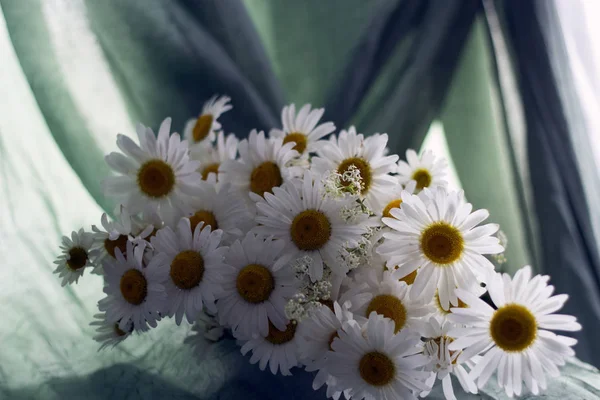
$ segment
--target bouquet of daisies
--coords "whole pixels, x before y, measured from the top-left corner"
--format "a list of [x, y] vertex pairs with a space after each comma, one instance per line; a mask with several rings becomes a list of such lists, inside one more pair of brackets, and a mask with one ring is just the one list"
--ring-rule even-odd
[[406, 151], [406, 161], [387, 153], [387, 134], [362, 135], [353, 126], [336, 134], [333, 122], [321, 122], [324, 110], [305, 105], [297, 111], [293, 104], [282, 109], [282, 127], [265, 133], [252, 130], [244, 141], [224, 132], [218, 118], [232, 107], [228, 97], [214, 97], [205, 104], [201, 115], [187, 123], [182, 136], [171, 132], [171, 120], [166, 118], [155, 135], [151, 128], [137, 126], [138, 143], [123, 134], [117, 137], [118, 152], [110, 153], [105, 160], [116, 173], [103, 181], [104, 192], [119, 201], [114, 220], [103, 214], [99, 225], [63, 238], [62, 254], [55, 263], [63, 285], [76, 283], [87, 269], [104, 278], [104, 297], [99, 301], [94, 323], [101, 348], [117, 344], [134, 333], [143, 334], [167, 317], [194, 324], [194, 334], [218, 341], [225, 331], [234, 337], [251, 363], [274, 374], [291, 375], [296, 367], [314, 372], [314, 390], [327, 385], [327, 397], [353, 399], [410, 399], [428, 394], [439, 379], [446, 399], [455, 399], [451, 374], [465, 391], [475, 393], [497, 372], [498, 383], [509, 396], [541, 392], [573, 353], [574, 339], [551, 332], [582, 329], [573, 316], [555, 314], [567, 300], [567, 295], [554, 295], [547, 276], [533, 276], [530, 266], [522, 268], [512, 277], [495, 272], [495, 264], [502, 262], [505, 242], [497, 224], [482, 224], [489, 216], [487, 210], [474, 210], [461, 191], [447, 190], [446, 163], [429, 152]]

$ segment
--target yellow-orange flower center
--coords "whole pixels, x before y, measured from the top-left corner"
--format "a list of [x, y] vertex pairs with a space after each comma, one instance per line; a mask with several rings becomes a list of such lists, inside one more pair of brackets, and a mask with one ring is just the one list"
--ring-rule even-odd
[[275, 286], [274, 278], [271, 272], [264, 266], [256, 264], [250, 264], [241, 269], [236, 280], [236, 287], [239, 294], [246, 301], [254, 304], [261, 303], [268, 300]]
[[402, 281], [406, 283], [408, 285], [412, 285], [414, 282], [417, 276], [417, 270], [415, 270], [399, 280]]
[[371, 300], [367, 308], [366, 315], [364, 316], [368, 317], [374, 311], [378, 314], [390, 319], [394, 321], [395, 325], [395, 332], [400, 331], [405, 326], [407, 319], [407, 312], [401, 300], [394, 296], [386, 294], [382, 294], [375, 297]]
[[[432, 355], [439, 359], [442, 359], [444, 355], [442, 353], [442, 349], [441, 344], [443, 339], [444, 340], [447, 346], [454, 341], [454, 339], [450, 337], [446, 336], [441, 337], [434, 338], [429, 340], [437, 344], [437, 354], [430, 354]], [[460, 351], [451, 351], [450, 349], [449, 354], [451, 359], [453, 357], [456, 352], [460, 353]], [[456, 365], [457, 363], [458, 357], [456, 357], [452, 362], [452, 364]]]
[[[372, 171], [371, 167], [367, 161], [362, 158], [357, 157], [353, 157], [344, 160], [340, 163], [338, 167], [337, 172], [342, 175], [346, 172], [353, 166], [359, 171], [361, 179], [361, 194], [365, 194], [369, 189], [371, 185], [372, 181]], [[350, 181], [342, 179], [342, 184], [349, 185]]]
[[193, 288], [199, 285], [203, 277], [205, 269], [204, 266], [204, 261], [200, 253], [191, 250], [187, 250], [177, 254], [171, 263], [170, 270], [170, 276], [174, 284], [181, 289], [188, 290]]
[[437, 222], [428, 226], [422, 233], [420, 239], [420, 246], [423, 254], [433, 262], [439, 265], [447, 265], [453, 263], [461, 257], [464, 247], [464, 241], [462, 235], [458, 229], [451, 225], [445, 222]]
[[270, 161], [267, 161], [254, 168], [251, 174], [250, 181], [250, 190], [259, 195], [263, 196], [265, 192], [272, 193], [272, 189], [281, 185], [283, 181], [279, 167], [274, 163]]
[[124, 257], [126, 254], [126, 247], [128, 240], [127, 235], [121, 235], [115, 240], [105, 239], [104, 244], [105, 249], [111, 257], [116, 258], [115, 253], [115, 249], [119, 249]]
[[538, 329], [536, 320], [533, 314], [524, 306], [517, 304], [506, 304], [495, 311], [490, 322], [490, 334], [496, 345], [505, 351], [510, 352], [520, 352], [526, 349], [533, 344], [536, 339]]
[[163, 197], [169, 194], [175, 186], [175, 174], [171, 166], [162, 160], [154, 159], [143, 164], [138, 171], [137, 178], [137, 182], [140, 189], [143, 193], [150, 197], [157, 198]]
[[295, 142], [294, 150], [301, 154], [306, 150], [307, 144], [307, 136], [302, 133], [296, 132], [292, 132], [285, 136], [283, 140], [283, 145], [291, 142]]
[[218, 163], [212, 163], [214, 164], [210, 164], [203, 168], [201, 173], [202, 177], [203, 180], [207, 180], [210, 173], [214, 173], [218, 177], [218, 173], [220, 164]]
[[138, 269], [130, 269], [123, 274], [120, 281], [120, 290], [124, 299], [131, 304], [136, 305], [140, 305], [145, 299], [147, 295], [147, 281], [144, 275]]
[[218, 229], [218, 224], [215, 216], [211, 211], [203, 210], [199, 210], [190, 217], [189, 216], [191, 229], [193, 233], [194, 232], [198, 224], [202, 222], [204, 223], [202, 230], [206, 226], [211, 226], [211, 230], [215, 230]]
[[320, 299], [322, 300], [318, 300], [320, 301], [318, 302], [324, 306], [328, 307], [332, 312], [335, 312], [334, 308], [334, 304], [333, 300], [329, 299], [325, 300]]
[[[418, 269], [401, 278], [398, 280], [404, 282], [408, 285], [412, 285], [417, 277], [417, 273]], [[384, 264], [384, 271], [388, 270], [392, 270], [391, 269], [387, 267], [385, 263]], [[397, 270], [400, 266], [394, 266], [393, 270]]]
[[359, 371], [361, 376], [364, 381], [373, 386], [384, 386], [393, 381], [396, 369], [392, 360], [386, 355], [377, 351], [373, 351], [363, 355], [359, 363]]
[[468, 305], [462, 301], [463, 300], [458, 299], [458, 305], [454, 305], [450, 303], [448, 309], [445, 309], [442, 305], [439, 297], [439, 293], [437, 292], [436, 291], [435, 298], [435, 304], [440, 312], [447, 315], [451, 313], [450, 308], [468, 308]]
[[310, 209], [303, 211], [296, 215], [291, 225], [290, 231], [292, 240], [297, 247], [302, 250], [307, 251], [317, 250], [323, 247], [329, 241], [331, 234], [331, 225], [329, 220], [325, 214], [320, 211]]
[[195, 124], [192, 132], [193, 134], [193, 138], [195, 142], [199, 142], [205, 139], [209, 135], [212, 125], [213, 121], [213, 117], [210, 113], [199, 116]]
[[396, 218], [391, 214], [391, 210], [395, 208], [400, 208], [402, 201], [401, 199], [396, 199], [392, 201], [388, 203], [388, 204], [384, 209], [382, 215], [383, 217], [392, 218]]
[[429, 171], [425, 169], [419, 169], [413, 172], [412, 179], [416, 181], [416, 190], [420, 190], [426, 187], [429, 187], [432, 181], [432, 177]]
[[88, 253], [84, 248], [80, 247], [74, 247], [69, 250], [69, 258], [66, 262], [69, 268], [75, 271], [85, 266], [87, 262], [88, 258]]
[[124, 331], [119, 328], [119, 324], [117, 323], [115, 323], [114, 328], [114, 332], [115, 332], [117, 336], [121, 337], [127, 335], [127, 332]]
[[290, 341], [294, 338], [296, 330], [296, 324], [291, 321], [287, 325], [285, 330], [283, 331], [278, 330], [269, 320], [269, 332], [265, 339], [266, 340], [273, 344], [278, 345], [284, 344]]

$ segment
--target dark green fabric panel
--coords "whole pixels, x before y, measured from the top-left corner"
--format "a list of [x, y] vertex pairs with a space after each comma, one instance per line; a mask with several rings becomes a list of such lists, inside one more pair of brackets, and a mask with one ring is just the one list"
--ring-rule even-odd
[[338, 87], [340, 75], [348, 63], [353, 50], [361, 38], [371, 36], [371, 22], [377, 15], [386, 14], [398, 3], [405, 0], [374, 0], [370, 1], [352, 0], [327, 0], [281, 1], [245, 0], [244, 2], [253, 18], [286, 96], [287, 102], [310, 103], [316, 106], [324, 106], [329, 94]]
[[[328, 116], [341, 125], [353, 123], [366, 133], [386, 132], [390, 135], [389, 146], [391, 151], [402, 154], [409, 147], [419, 148], [433, 120], [438, 114], [471, 26], [480, 5], [479, 1], [450, 2], [437, 0], [423, 1], [412, 0], [399, 3], [396, 11], [378, 16], [368, 33], [359, 43], [335, 92], [330, 97]], [[408, 28], [397, 23], [402, 10], [411, 10], [414, 18], [404, 21]], [[356, 96], [347, 98], [342, 88]], [[374, 29], [383, 24], [384, 29]], [[396, 43], [387, 43], [396, 38]]]
[[506, 255], [508, 263], [502, 266], [503, 270], [512, 274], [525, 265], [532, 264], [535, 270], [540, 267], [534, 261], [527, 245], [534, 239], [526, 234], [527, 213], [519, 203], [518, 191], [519, 185], [516, 180], [517, 171], [512, 167], [510, 150], [511, 144], [507, 141], [498, 104], [500, 100], [495, 89], [492, 85], [492, 67], [485, 25], [479, 18], [474, 27], [451, 86], [442, 113], [442, 121], [452, 159], [468, 199], [477, 208], [487, 208], [490, 212], [490, 222], [498, 223], [508, 238], [508, 245]]
[[223, 116], [224, 125], [243, 138], [251, 128], [268, 129], [276, 123], [282, 96], [278, 89], [257, 34], [242, 4], [238, 1], [203, 2], [147, 0], [129, 0], [125, 2], [112, 0], [98, 2], [87, 0], [86, 4], [92, 26], [106, 54], [113, 72], [117, 78], [128, 102], [133, 120], [145, 121], [148, 125], [156, 127], [165, 116], [172, 116], [175, 129], [182, 130], [187, 119], [199, 113], [203, 102], [215, 93], [226, 94], [233, 98], [234, 109]]

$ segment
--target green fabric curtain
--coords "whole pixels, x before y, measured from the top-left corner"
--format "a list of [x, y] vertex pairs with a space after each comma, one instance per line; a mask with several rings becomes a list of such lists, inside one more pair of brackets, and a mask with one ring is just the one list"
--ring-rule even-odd
[[502, 268], [506, 272], [513, 273], [524, 265], [530, 265], [539, 272], [539, 264], [535, 258], [535, 238], [532, 234], [528, 222], [529, 211], [521, 201], [525, 187], [521, 186], [519, 174], [513, 162], [513, 147], [520, 144], [507, 136], [501, 113], [500, 102], [494, 80], [494, 68], [485, 22], [481, 16], [474, 26], [447, 96], [441, 116], [451, 156], [468, 199], [477, 208], [487, 208], [490, 212], [490, 221], [499, 223], [508, 238], [506, 257], [508, 261]]
[[[134, 136], [134, 125], [139, 122], [156, 128], [163, 117], [172, 116], [179, 131], [187, 118], [197, 114], [203, 101], [215, 92], [230, 94], [236, 106], [223, 123], [241, 137], [251, 127], [268, 128], [277, 124], [280, 107], [287, 102], [310, 102], [319, 107], [330, 101], [361, 55], [356, 48], [370, 49], [372, 58], [383, 62], [366, 70], [372, 77], [363, 82], [364, 97], [357, 98], [351, 113], [344, 113], [343, 124], [355, 123], [364, 132], [387, 131], [393, 136], [392, 151], [403, 153], [407, 146], [418, 147], [435, 117], [443, 122], [450, 150], [468, 198], [477, 207], [487, 208], [509, 237], [508, 272], [528, 262], [536, 263], [536, 235], [526, 215], [527, 185], [519, 166], [519, 140], [507, 135], [493, 82], [488, 38], [481, 20], [471, 29], [480, 2], [469, 1], [466, 9], [446, 1], [379, 0], [371, 2], [349, 0], [291, 2], [241, 1], [81, 0], [0, 0], [0, 188], [0, 254], [4, 262], [0, 271], [0, 302], [3, 306], [3, 321], [0, 325], [0, 398], [177, 398], [276, 399], [284, 391], [291, 398], [313, 398], [308, 373], [285, 379], [262, 373], [241, 356], [231, 340], [206, 346], [206, 359], [197, 367], [192, 366], [188, 348], [181, 344], [189, 328], [178, 328], [167, 322], [148, 334], [128, 341], [116, 349], [97, 354], [90, 322], [101, 294], [101, 279], [89, 276], [74, 287], [62, 288], [52, 271], [61, 235], [81, 226], [97, 225], [100, 214], [115, 206], [100, 194], [100, 179], [109, 173], [102, 156], [115, 148], [116, 132]], [[600, 380], [595, 369], [574, 360], [548, 391], [549, 396], [588, 399], [600, 397]], [[390, 16], [404, 8], [415, 10], [415, 17], [405, 35], [399, 35]], [[383, 51], [367, 38], [377, 27], [376, 20], [388, 28], [377, 33], [382, 41], [396, 33], [399, 41], [386, 43]], [[504, 398], [491, 382], [480, 398]], [[419, 93], [421, 97], [406, 98], [406, 91]], [[442, 398], [439, 390], [432, 398]]]

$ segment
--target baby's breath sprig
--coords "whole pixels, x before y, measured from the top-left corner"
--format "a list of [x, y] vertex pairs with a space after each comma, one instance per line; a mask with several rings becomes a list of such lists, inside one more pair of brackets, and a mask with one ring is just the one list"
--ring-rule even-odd
[[352, 165], [342, 174], [336, 171], [329, 171], [323, 179], [324, 186], [326, 195], [335, 198], [340, 198], [348, 195], [359, 196], [362, 190], [362, 180], [359, 169], [356, 166]]
[[495, 262], [499, 265], [505, 264], [507, 261], [507, 259], [505, 255], [508, 241], [508, 239], [505, 233], [501, 230], [500, 229], [497, 233], [497, 239], [498, 237], [500, 244], [505, 248], [504, 252], [497, 254], [491, 255], [491, 256]]
[[308, 317], [312, 311], [323, 305], [323, 302], [329, 300], [331, 295], [331, 269], [324, 265], [323, 278], [318, 281], [311, 281], [309, 275], [309, 269], [313, 261], [309, 256], [305, 256], [293, 261], [292, 266], [296, 274], [296, 278], [299, 283], [299, 292], [288, 301], [285, 307], [285, 313], [287, 318], [298, 322]]

